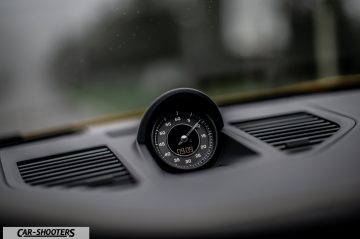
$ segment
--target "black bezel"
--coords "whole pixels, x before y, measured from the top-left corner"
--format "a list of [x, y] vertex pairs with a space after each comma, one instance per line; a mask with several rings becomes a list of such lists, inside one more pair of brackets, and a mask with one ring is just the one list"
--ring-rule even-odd
[[193, 168], [189, 168], [175, 167], [163, 160], [156, 151], [155, 147], [154, 136], [154, 132], [164, 115], [168, 115], [175, 114], [173, 113], [177, 111], [176, 110], [173, 112], [168, 112], [164, 114], [159, 116], [158, 120], [156, 122], [153, 126], [151, 136], [151, 148], [150, 150], [152, 154], [158, 163], [159, 164], [164, 168], [168, 170], [177, 171], [192, 171], [201, 169], [213, 164], [216, 158], [216, 157], [213, 156], [216, 155], [217, 149], [219, 144], [218, 143], [218, 133], [215, 125], [213, 121], [208, 115], [204, 114], [197, 114], [196, 112], [196, 115], [206, 120], [210, 127], [212, 128], [214, 136], [213, 138], [214, 142], [213, 151], [212, 149], [211, 155], [208, 156], [208, 160], [202, 165], [198, 167]]
[[211, 160], [202, 167], [195, 169], [205, 168], [210, 166], [218, 154], [221, 142], [220, 132], [224, 125], [224, 123], [220, 112], [216, 104], [206, 95], [198, 90], [187, 88], [180, 88], [167, 92], [159, 97], [153, 102], [145, 113], [141, 120], [137, 136], [137, 142], [140, 144], [145, 144], [161, 168], [167, 171], [173, 172], [184, 171], [193, 171], [189, 170], [176, 169], [166, 165], [165, 163], [161, 163], [162, 160], [159, 160], [157, 154], [154, 150], [152, 143], [152, 131], [157, 121], [161, 115], [171, 113], [176, 111], [193, 112], [199, 115], [205, 115], [211, 119], [215, 127], [215, 131], [217, 136], [217, 146]]

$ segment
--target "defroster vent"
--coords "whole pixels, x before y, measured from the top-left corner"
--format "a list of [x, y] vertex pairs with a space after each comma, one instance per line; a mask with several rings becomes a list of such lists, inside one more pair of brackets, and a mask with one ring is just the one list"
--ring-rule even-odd
[[312, 114], [304, 112], [298, 112], [300, 113], [295, 113], [270, 117], [234, 123], [233, 125], [253, 136], [281, 150], [292, 153], [310, 149], [314, 146], [323, 142], [339, 130], [340, 126], [337, 124], [328, 120]]
[[48, 187], [55, 186], [63, 186], [67, 187], [82, 186], [92, 187], [103, 186], [114, 186], [134, 183], [134, 179], [120, 161], [109, 148], [105, 146], [98, 147], [50, 156], [23, 161], [17, 163], [18, 168], [23, 179], [26, 183], [35, 186], [39, 185]]

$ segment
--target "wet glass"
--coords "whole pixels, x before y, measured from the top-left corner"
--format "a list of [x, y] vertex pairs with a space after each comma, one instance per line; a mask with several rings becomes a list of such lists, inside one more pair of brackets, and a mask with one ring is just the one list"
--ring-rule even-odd
[[26, 0], [0, 1], [0, 135], [74, 123], [81, 120], [132, 110], [143, 109], [157, 96], [167, 90], [178, 87], [192, 87], [200, 89], [213, 97], [271, 88], [333, 75], [359, 73], [360, 49], [358, 45], [360, 35], [360, 1], [352, 0], [293, 1], [279, 0], [231, 0], [223, 1], [201, 0], [166, 1], [162, 0], [145, 1], [135, 0]]

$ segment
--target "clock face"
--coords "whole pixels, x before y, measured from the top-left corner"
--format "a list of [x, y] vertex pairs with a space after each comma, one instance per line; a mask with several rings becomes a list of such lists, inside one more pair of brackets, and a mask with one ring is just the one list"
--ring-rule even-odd
[[153, 147], [157, 155], [164, 163], [173, 168], [186, 170], [197, 169], [207, 164], [211, 159], [216, 149], [217, 143], [217, 136], [216, 129], [213, 122], [208, 116], [197, 114], [192, 112], [188, 112], [174, 111], [176, 112], [165, 114], [160, 116], [152, 131], [152, 141]]

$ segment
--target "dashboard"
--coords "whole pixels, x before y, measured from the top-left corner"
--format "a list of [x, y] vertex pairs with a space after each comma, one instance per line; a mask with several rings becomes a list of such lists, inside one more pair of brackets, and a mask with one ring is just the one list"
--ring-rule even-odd
[[49, 138], [17, 143], [10, 140], [2, 140], [0, 148], [1, 169], [0, 190], [0, 218], [2, 225], [15, 226], [23, 225], [34, 226], [89, 226], [92, 237], [118, 237], [122, 236], [145, 237], [207, 237], [226, 236], [261, 237], [271, 235], [283, 236], [347, 234], [357, 232], [360, 200], [360, 148], [359, 110], [360, 90], [354, 89], [221, 106], [217, 106], [208, 96], [198, 90], [181, 88], [170, 91], [156, 98], [141, 118], [135, 118], [99, 125], [90, 126], [67, 134]]

